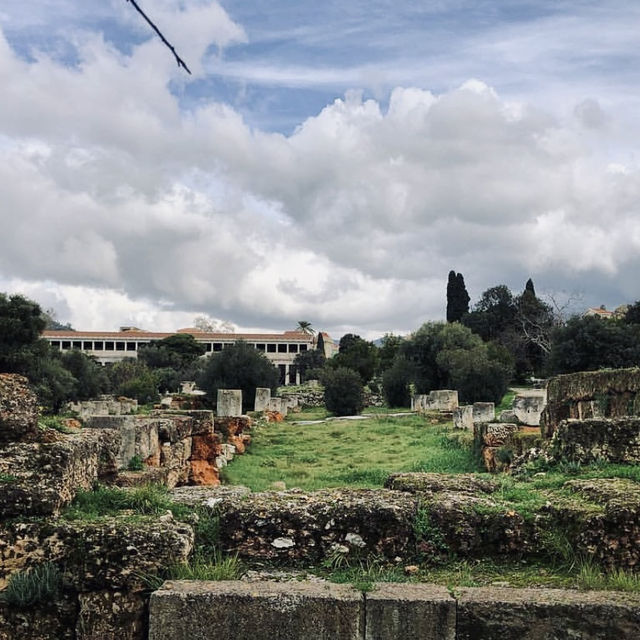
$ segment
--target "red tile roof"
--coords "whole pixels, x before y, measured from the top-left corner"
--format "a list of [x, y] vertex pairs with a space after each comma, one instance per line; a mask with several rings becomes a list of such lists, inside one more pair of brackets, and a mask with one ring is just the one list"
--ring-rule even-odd
[[[45, 330], [42, 335], [46, 338], [54, 338], [75, 340], [94, 339], [106, 339], [113, 340], [129, 338], [136, 338], [142, 340], [158, 340], [177, 334], [170, 332], [124, 331], [81, 331]], [[282, 340], [312, 343], [313, 336], [295, 331], [286, 331], [282, 333], [265, 334], [253, 333], [214, 333], [186, 330], [182, 329], [180, 333], [188, 333], [198, 340], [207, 341], [229, 341], [244, 340], [254, 342], [260, 340]]]

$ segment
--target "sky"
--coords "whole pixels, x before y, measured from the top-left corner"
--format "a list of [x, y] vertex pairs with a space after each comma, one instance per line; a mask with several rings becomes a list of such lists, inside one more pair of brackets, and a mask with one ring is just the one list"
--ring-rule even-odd
[[193, 72], [188, 76], [128, 1], [2, 0], [0, 12], [0, 291], [27, 295], [79, 330], [113, 330], [122, 325], [169, 331], [192, 325], [196, 315], [233, 323], [239, 330], [288, 330], [302, 320], [337, 337], [351, 331], [368, 338], [414, 330], [426, 321], [444, 320], [448, 271], [463, 273], [473, 304], [488, 287], [506, 283], [517, 294], [531, 276], [539, 293], [576, 301], [577, 309], [604, 304], [609, 308], [640, 299], [640, 4], [630, 0], [429, 0], [328, 0], [321, 2], [270, 0], [138, 0]]

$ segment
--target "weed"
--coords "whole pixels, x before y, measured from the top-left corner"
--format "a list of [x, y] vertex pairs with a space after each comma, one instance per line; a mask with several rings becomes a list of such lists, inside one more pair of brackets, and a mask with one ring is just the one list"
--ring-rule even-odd
[[408, 578], [398, 566], [386, 564], [378, 558], [374, 557], [370, 558], [347, 562], [335, 568], [330, 568], [330, 573], [323, 573], [323, 575], [333, 582], [343, 584], [351, 584], [356, 589], [364, 593], [374, 590], [376, 582], [407, 582]]
[[61, 433], [66, 434], [70, 434], [75, 433], [75, 431], [66, 426], [63, 422], [66, 418], [64, 416], [56, 415], [51, 415], [47, 416], [41, 416], [38, 422], [39, 429], [53, 429]]
[[195, 554], [194, 558], [189, 562], [172, 565], [168, 570], [166, 576], [167, 579], [181, 580], [209, 580], [213, 581], [232, 580], [238, 580], [243, 574], [245, 570], [237, 556], [233, 556], [223, 557], [222, 553], [218, 551], [213, 555], [205, 557]]
[[17, 481], [17, 477], [11, 474], [6, 473], [2, 472], [1, 474], [0, 472], [0, 484], [8, 484], [13, 483]]
[[636, 574], [619, 569], [614, 570], [608, 573], [604, 572], [590, 561], [584, 561], [581, 565], [577, 577], [577, 584], [579, 588], [587, 590], [610, 590], [634, 592], [640, 592], [640, 576]]
[[130, 471], [142, 471], [144, 468], [144, 464], [142, 458], [136, 454], [129, 461], [127, 468]]
[[417, 510], [413, 525], [413, 530], [416, 543], [416, 552], [418, 557], [423, 560], [428, 560], [432, 561], [441, 557], [445, 554], [449, 552], [449, 547], [441, 530], [432, 520], [429, 510], [420, 504]]
[[36, 604], [50, 602], [58, 598], [62, 590], [62, 575], [57, 567], [51, 563], [45, 563], [20, 572], [10, 575], [6, 588], [2, 593], [2, 598], [8, 605], [20, 608], [26, 608]]

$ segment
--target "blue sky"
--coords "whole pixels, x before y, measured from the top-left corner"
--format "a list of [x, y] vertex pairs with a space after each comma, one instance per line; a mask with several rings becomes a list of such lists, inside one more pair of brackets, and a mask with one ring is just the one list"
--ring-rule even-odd
[[4, 1], [0, 10], [0, 77], [5, 88], [0, 114], [2, 221], [14, 233], [0, 241], [0, 289], [29, 294], [80, 328], [107, 328], [130, 323], [173, 330], [201, 313], [248, 328], [288, 328], [303, 318], [338, 335], [350, 329], [371, 337], [387, 331], [410, 331], [424, 321], [443, 318], [446, 276], [450, 268], [464, 273], [473, 300], [486, 288], [503, 282], [518, 291], [531, 276], [538, 291], [580, 293], [582, 306], [631, 302], [639, 298], [640, 190], [637, 149], [639, 141], [640, 7], [634, 2], [546, 1], [323, 2], [148, 0], [140, 2], [195, 73], [188, 77], [125, 0], [85, 3], [70, 0]]

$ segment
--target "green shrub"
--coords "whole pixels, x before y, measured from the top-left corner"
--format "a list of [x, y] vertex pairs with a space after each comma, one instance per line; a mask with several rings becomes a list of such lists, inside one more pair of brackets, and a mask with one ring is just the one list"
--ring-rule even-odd
[[27, 608], [39, 603], [50, 602], [58, 598], [62, 590], [62, 576], [58, 568], [53, 563], [45, 563], [14, 574], [10, 576], [6, 588], [1, 594], [4, 601], [10, 606], [18, 608]]
[[352, 370], [344, 367], [339, 367], [332, 370], [327, 370], [324, 376], [323, 382], [325, 387], [324, 399], [327, 410], [337, 415], [356, 415], [363, 409], [364, 405], [363, 385], [359, 374]]
[[127, 468], [130, 471], [142, 471], [144, 468], [144, 463], [140, 456], [136, 454], [129, 461]]
[[398, 356], [394, 361], [391, 367], [384, 372], [382, 379], [382, 385], [384, 398], [389, 407], [406, 407], [410, 405], [410, 384], [413, 378], [413, 368], [410, 362], [406, 358]]

